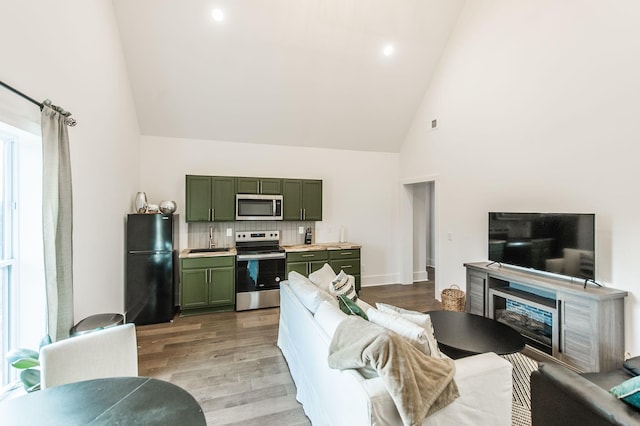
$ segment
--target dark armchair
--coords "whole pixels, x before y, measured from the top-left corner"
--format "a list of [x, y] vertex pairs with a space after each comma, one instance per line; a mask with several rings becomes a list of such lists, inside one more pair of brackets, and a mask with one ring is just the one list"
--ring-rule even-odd
[[[560, 365], [549, 363], [540, 363], [539, 369], [531, 374], [531, 406], [532, 426], [560, 426], [583, 425], [595, 426], [602, 425], [640, 425], [640, 412], [624, 402], [617, 399], [608, 392], [610, 388], [632, 377], [637, 371], [625, 368], [606, 373], [596, 373], [578, 374]], [[635, 363], [640, 365], [640, 357], [624, 364], [632, 367]]]

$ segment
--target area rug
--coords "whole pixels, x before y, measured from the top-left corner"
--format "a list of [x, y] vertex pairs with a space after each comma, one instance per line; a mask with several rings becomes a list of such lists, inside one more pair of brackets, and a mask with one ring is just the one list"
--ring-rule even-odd
[[530, 382], [530, 373], [538, 368], [538, 363], [534, 360], [520, 353], [513, 353], [515, 354], [503, 355], [502, 357], [512, 363], [513, 367], [512, 379], [513, 383], [512, 404], [512, 426], [531, 426], [531, 421]]

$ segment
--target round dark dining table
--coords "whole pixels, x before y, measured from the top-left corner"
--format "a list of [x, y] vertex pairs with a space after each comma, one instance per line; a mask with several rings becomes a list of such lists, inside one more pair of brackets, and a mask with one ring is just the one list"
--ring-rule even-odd
[[205, 417], [199, 404], [187, 391], [169, 382], [145, 377], [116, 377], [76, 382], [53, 387], [23, 395], [0, 403], [0, 423], [10, 425], [155, 425], [206, 425]]

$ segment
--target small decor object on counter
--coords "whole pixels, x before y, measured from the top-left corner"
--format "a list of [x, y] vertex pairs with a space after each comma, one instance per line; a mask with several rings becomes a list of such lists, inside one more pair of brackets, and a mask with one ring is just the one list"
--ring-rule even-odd
[[311, 228], [307, 228], [305, 234], [305, 244], [311, 244], [312, 240], [312, 237]]
[[152, 213], [154, 214], [159, 212], [159, 206], [156, 204], [148, 204], [147, 207], [147, 213]]
[[146, 193], [144, 192], [139, 192], [136, 194], [135, 203], [135, 212], [138, 213], [146, 213], [148, 205], [147, 200]]
[[442, 310], [464, 312], [465, 308], [465, 294], [457, 285], [453, 284], [450, 288], [442, 290], [441, 295], [442, 306]]
[[159, 205], [159, 209], [161, 213], [166, 214], [173, 214], [176, 210], [177, 207], [176, 202], [163, 200]]

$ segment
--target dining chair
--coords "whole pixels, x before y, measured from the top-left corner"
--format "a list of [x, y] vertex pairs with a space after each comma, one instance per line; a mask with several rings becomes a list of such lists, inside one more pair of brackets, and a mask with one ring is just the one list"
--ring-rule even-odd
[[41, 388], [43, 389], [68, 383], [99, 378], [127, 376], [138, 376], [137, 344], [134, 324], [125, 324], [73, 337], [44, 346], [40, 349], [41, 379]]

